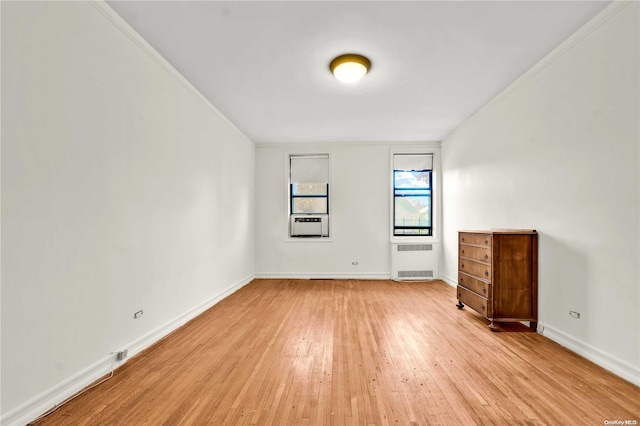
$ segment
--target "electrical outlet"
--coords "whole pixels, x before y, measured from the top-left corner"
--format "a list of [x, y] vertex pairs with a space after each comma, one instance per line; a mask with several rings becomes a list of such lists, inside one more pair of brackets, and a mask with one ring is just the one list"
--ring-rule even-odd
[[134, 319], [136, 319], [140, 318], [143, 314], [143, 310], [141, 310], [134, 313]]
[[581, 317], [580, 313], [579, 313], [575, 311], [570, 311], [569, 313], [571, 317], [578, 319]]
[[123, 350], [117, 352], [116, 355], [116, 361], [122, 361], [127, 358], [128, 354], [128, 350], [127, 349], [123, 349]]

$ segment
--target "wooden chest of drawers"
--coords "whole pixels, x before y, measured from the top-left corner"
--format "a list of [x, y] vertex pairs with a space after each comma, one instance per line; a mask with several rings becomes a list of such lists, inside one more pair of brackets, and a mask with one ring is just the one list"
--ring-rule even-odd
[[538, 273], [537, 257], [538, 253], [537, 231], [533, 230], [510, 230], [470, 231], [460, 231], [458, 249], [458, 284], [457, 288], [458, 308], [461, 309], [466, 305], [483, 315], [490, 321], [489, 328], [493, 331], [499, 330], [494, 322], [529, 321], [532, 331], [537, 330], [538, 302], [537, 277]]

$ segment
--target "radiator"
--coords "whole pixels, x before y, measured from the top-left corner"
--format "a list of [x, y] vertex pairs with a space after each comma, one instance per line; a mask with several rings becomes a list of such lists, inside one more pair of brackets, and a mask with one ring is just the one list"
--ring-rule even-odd
[[416, 244], [408, 243], [391, 243], [391, 278], [398, 281], [407, 280], [428, 280], [438, 278], [438, 245], [433, 243], [425, 244], [420, 243]]

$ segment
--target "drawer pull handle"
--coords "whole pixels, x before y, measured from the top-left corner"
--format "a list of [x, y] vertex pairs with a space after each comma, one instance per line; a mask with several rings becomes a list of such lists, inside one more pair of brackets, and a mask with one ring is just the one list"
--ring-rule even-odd
[[489, 276], [489, 272], [487, 271], [486, 270], [484, 274], [486, 278], [487, 277]]
[[488, 245], [488, 240], [486, 240], [484, 241], [485, 245]]
[[463, 248], [461, 251], [461, 254], [464, 254], [465, 252]]
[[461, 294], [462, 293], [458, 292], [458, 298], [461, 298]]
[[485, 310], [485, 306], [483, 305], [481, 305], [481, 310], [484, 311]]
[[461, 277], [459, 280], [460, 283], [463, 283], [464, 281], [465, 280]]
[[462, 263], [461, 266], [461, 268], [464, 268], [464, 263]]
[[485, 295], [487, 291], [486, 288], [483, 288], [482, 291]]
[[484, 259], [487, 260], [488, 259], [488, 255], [486, 254], [485, 253]]
[[464, 237], [462, 237], [461, 240], [463, 243], [465, 241]]

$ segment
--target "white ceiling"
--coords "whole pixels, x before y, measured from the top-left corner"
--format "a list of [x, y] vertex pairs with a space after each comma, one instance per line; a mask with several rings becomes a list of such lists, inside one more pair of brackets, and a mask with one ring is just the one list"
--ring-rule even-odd
[[[472, 1], [468, 2], [446, 1], [259, 1], [255, 2], [181, 1], [109, 1], [109, 5], [120, 15], [229, 119], [255, 143], [304, 142], [384, 142], [439, 141], [604, 8], [609, 1]], [[359, 85], [348, 86], [338, 82], [329, 72], [328, 63], [341, 53], [361, 53], [372, 60], [372, 70]]]

